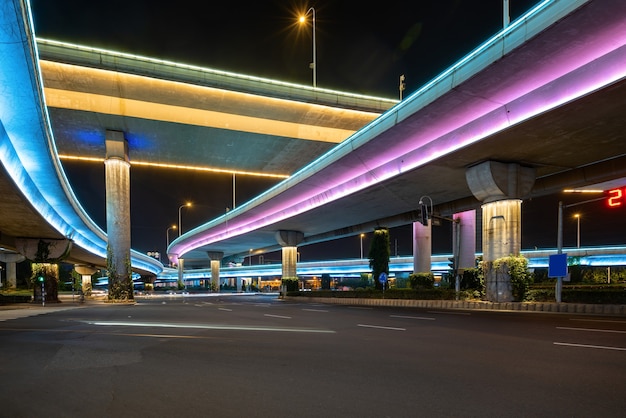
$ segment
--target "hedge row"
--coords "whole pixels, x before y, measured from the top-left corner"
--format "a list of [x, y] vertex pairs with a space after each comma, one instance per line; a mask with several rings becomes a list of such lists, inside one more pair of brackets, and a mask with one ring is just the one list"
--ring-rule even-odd
[[[440, 288], [434, 289], [390, 289], [382, 291], [369, 288], [346, 291], [319, 290], [315, 291], [298, 291], [288, 292], [286, 296], [321, 297], [344, 298], [375, 298], [429, 300], [457, 300], [457, 295], [453, 289]], [[563, 289], [561, 295], [562, 302], [569, 303], [598, 304], [626, 304], [626, 288], [619, 287], [617, 288], [589, 289]], [[534, 302], [549, 302], [555, 300], [555, 293], [554, 289], [543, 288], [545, 289], [534, 289], [529, 291], [525, 301]], [[461, 291], [458, 300], [470, 300], [474, 298], [472, 291]]]

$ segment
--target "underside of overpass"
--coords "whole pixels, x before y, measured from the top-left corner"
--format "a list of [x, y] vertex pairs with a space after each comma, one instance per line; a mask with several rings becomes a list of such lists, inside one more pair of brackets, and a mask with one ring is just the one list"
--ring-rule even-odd
[[[591, 1], [548, 22], [543, 16], [528, 17], [517, 26], [494, 37], [493, 42], [396, 106], [316, 161], [253, 201], [184, 235], [170, 246], [170, 252], [190, 260], [207, 260], [207, 251], [245, 257], [251, 248], [260, 253], [280, 248], [275, 238], [276, 231], [299, 231], [304, 236], [299, 246], [370, 231], [377, 226], [390, 227], [410, 223], [417, 219], [417, 209], [423, 195], [431, 198], [438, 213], [445, 215], [481, 206], [467, 185], [466, 173], [469, 168], [487, 161], [516, 164], [534, 169], [536, 182], [526, 197], [549, 195], [567, 187], [576, 188], [623, 179], [626, 175], [625, 104], [626, 84], [623, 63], [626, 58], [626, 6], [616, 1], [607, 4]], [[562, 2], [549, 4], [547, 8], [568, 6]]]

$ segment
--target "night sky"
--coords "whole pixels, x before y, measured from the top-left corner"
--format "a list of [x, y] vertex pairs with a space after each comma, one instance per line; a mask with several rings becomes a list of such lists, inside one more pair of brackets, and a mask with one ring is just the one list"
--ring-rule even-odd
[[[406, 75], [406, 96], [456, 62], [502, 27], [502, 0], [454, 0], [386, 1], [368, 5], [361, 1], [319, 1], [312, 3], [279, 0], [263, 1], [196, 1], [90, 0], [31, 0], [37, 37], [57, 40], [307, 85], [311, 85], [312, 29], [300, 26], [296, 17], [312, 5], [316, 11], [317, 86], [390, 98], [398, 98], [398, 77]], [[167, 228], [178, 221], [178, 207], [191, 200], [195, 206], [183, 209], [183, 232], [221, 215], [232, 203], [232, 176], [140, 167], [131, 170], [131, 202], [132, 248], [141, 251], [165, 251]], [[523, 202], [523, 249], [556, 247], [557, 204], [559, 199], [580, 200], [579, 196], [552, 196]], [[104, 164], [63, 161], [64, 168], [77, 196], [93, 220], [105, 230]], [[626, 240], [626, 217], [623, 209], [607, 211], [602, 203], [579, 206], [582, 244], [624, 244]], [[360, 256], [359, 236], [301, 248], [302, 260]], [[276, 181], [237, 177], [237, 206], [271, 187]], [[391, 231], [392, 254], [408, 255], [412, 253], [411, 226]], [[433, 230], [433, 253], [450, 252], [450, 228], [444, 225]], [[564, 225], [564, 245], [575, 245], [577, 224], [570, 211], [566, 211]], [[511, 21], [536, 4], [538, 0], [510, 0]], [[174, 239], [177, 233], [171, 230], [169, 238]], [[369, 248], [365, 238], [364, 253]]]

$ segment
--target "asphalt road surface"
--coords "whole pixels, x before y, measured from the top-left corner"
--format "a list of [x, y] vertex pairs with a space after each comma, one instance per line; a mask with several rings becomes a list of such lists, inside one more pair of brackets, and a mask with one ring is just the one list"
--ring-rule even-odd
[[442, 417], [626, 417], [626, 318], [525, 312], [443, 311], [403, 308], [364, 308], [283, 301], [274, 296], [221, 295], [200, 297], [167, 296], [141, 299], [134, 305], [86, 304], [62, 304], [0, 311], [0, 417]]

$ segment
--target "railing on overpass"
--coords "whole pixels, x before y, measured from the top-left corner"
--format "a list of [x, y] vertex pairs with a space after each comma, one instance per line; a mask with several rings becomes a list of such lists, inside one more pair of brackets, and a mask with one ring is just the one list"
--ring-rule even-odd
[[167, 77], [171, 80], [235, 91], [293, 100], [323, 104], [331, 106], [378, 112], [383, 112], [398, 103], [398, 99], [384, 98], [308, 86], [198, 66], [142, 56], [53, 40], [37, 38], [37, 45], [41, 59], [67, 63], [158, 78]]

